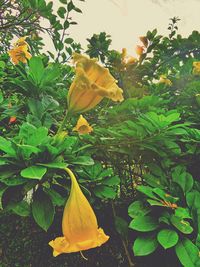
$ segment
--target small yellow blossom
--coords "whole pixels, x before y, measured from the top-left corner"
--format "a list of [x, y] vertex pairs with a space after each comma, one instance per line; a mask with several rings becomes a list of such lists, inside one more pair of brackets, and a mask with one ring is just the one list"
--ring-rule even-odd
[[82, 192], [77, 182], [76, 178], [70, 169], [67, 168], [65, 169], [70, 176], [72, 185], [70, 195], [65, 207], [62, 222], [62, 227], [63, 237], [58, 237], [54, 240], [50, 241], [49, 244], [54, 250], [52, 255], [57, 256], [63, 253], [68, 253], [81, 251], [86, 250], [100, 246], [106, 242], [110, 238], [105, 234], [102, 228], [98, 228], [97, 220], [94, 212], [88, 201]]
[[122, 63], [125, 67], [129, 65], [131, 65], [137, 62], [138, 60], [135, 58], [127, 55], [127, 50], [128, 49], [124, 48], [123, 47], [121, 55]]
[[19, 62], [27, 63], [27, 59], [30, 59], [31, 58], [31, 54], [28, 51], [28, 47], [25, 45], [21, 46], [15, 47], [14, 48], [8, 51], [9, 56], [10, 56], [12, 61], [15, 65], [19, 64]]
[[137, 55], [140, 56], [144, 53], [144, 47], [139, 45], [137, 45], [135, 50]]
[[198, 62], [193, 62], [193, 74], [196, 75], [200, 75], [200, 61]]
[[81, 115], [80, 116], [75, 127], [74, 126], [73, 131], [77, 131], [80, 134], [87, 134], [92, 132], [93, 130], [93, 129], [89, 124], [87, 120]]
[[113, 76], [109, 72], [109, 70], [99, 65], [96, 61], [96, 59], [91, 59], [78, 53], [74, 53], [73, 59], [76, 64], [76, 74], [75, 78], [70, 87], [68, 95], [68, 107], [70, 113], [84, 112], [89, 110], [95, 107], [105, 97], [110, 99], [114, 101], [119, 101], [119, 102], [123, 101], [122, 89], [117, 86], [116, 81]]
[[171, 86], [172, 84], [171, 80], [168, 79], [165, 75], [161, 75], [159, 81], [159, 83], [161, 83]]
[[28, 43], [25, 41], [28, 36], [25, 36], [20, 38], [14, 43], [14, 47], [25, 46], [29, 47], [28, 46]]

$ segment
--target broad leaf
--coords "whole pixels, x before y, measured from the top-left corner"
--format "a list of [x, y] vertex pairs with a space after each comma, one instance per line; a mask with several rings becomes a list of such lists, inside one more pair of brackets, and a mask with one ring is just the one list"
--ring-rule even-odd
[[158, 242], [161, 244], [164, 249], [167, 249], [176, 245], [178, 241], [179, 237], [177, 233], [173, 230], [168, 229], [164, 229], [162, 230], [158, 233], [157, 238]]
[[38, 225], [46, 231], [47, 231], [53, 221], [55, 210], [52, 202], [51, 199], [46, 193], [39, 189], [40, 190], [37, 190], [33, 197], [32, 209], [32, 213], [35, 220]]

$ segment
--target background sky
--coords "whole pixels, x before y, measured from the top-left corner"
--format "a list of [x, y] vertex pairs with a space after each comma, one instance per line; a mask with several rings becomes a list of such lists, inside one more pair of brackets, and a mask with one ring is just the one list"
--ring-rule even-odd
[[[82, 2], [74, 0], [74, 3], [82, 10], [83, 14], [77, 13], [73, 13], [72, 16], [78, 24], [70, 28], [70, 36], [75, 39], [76, 42], [80, 42], [85, 49], [87, 44], [86, 39], [91, 37], [95, 33], [99, 33], [103, 30], [112, 37], [112, 49], [120, 50], [125, 46], [128, 50], [129, 54], [135, 55], [135, 46], [139, 43], [138, 36], [145, 35], [148, 30], [158, 29], [160, 35], [168, 34], [167, 26], [168, 28], [169, 19], [177, 15], [181, 20], [178, 25], [179, 27], [179, 33], [185, 36], [189, 35], [194, 30], [200, 31], [200, 0], [86, 0]], [[46, 48], [52, 50], [52, 43], [47, 39]], [[54, 0], [54, 5], [58, 7], [60, 6], [59, 0]]]

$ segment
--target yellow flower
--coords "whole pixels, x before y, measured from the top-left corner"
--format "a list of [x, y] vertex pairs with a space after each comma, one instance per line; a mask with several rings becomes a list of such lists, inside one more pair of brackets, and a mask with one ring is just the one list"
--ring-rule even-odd
[[24, 45], [28, 47], [28, 43], [25, 41], [28, 36], [25, 36], [20, 38], [14, 43], [14, 47], [24, 46]]
[[15, 47], [14, 48], [8, 51], [9, 56], [11, 57], [12, 61], [15, 65], [18, 64], [19, 64], [19, 62], [27, 63], [27, 59], [30, 59], [31, 58], [31, 54], [28, 51], [28, 47], [25, 45], [21, 46]]
[[128, 49], [124, 48], [123, 47], [121, 55], [122, 63], [125, 67], [129, 65], [131, 65], [137, 62], [138, 60], [135, 58], [131, 56], [128, 56], [127, 54], [127, 50]]
[[124, 62], [127, 56], [127, 49], [126, 48], [122, 48], [121, 59], [122, 57], [122, 62]]
[[137, 45], [135, 50], [137, 55], [141, 56], [144, 52], [144, 47], [143, 46]]
[[172, 83], [165, 75], [161, 75], [160, 78], [159, 83], [163, 83], [170, 86], [172, 85]]
[[87, 134], [93, 131], [93, 129], [89, 124], [87, 120], [81, 115], [80, 116], [75, 127], [74, 126], [73, 131], [77, 131], [80, 134]]
[[88, 57], [75, 53], [74, 52], [73, 59], [76, 64], [76, 74], [75, 78], [70, 87], [68, 95], [68, 105], [70, 113], [83, 112], [87, 111], [93, 108], [105, 97], [110, 99], [114, 101], [123, 101], [122, 89], [117, 86], [116, 81], [113, 76], [109, 72], [109, 70], [101, 66], [97, 63], [95, 59], [89, 59]]
[[196, 75], [200, 75], [200, 61], [198, 62], [193, 62], [193, 74]]
[[65, 169], [70, 176], [72, 182], [70, 195], [65, 207], [63, 217], [62, 223], [62, 227], [63, 237], [57, 237], [56, 239], [49, 242], [49, 245], [54, 249], [53, 253], [54, 257], [60, 255], [58, 254], [75, 252], [86, 250], [100, 246], [106, 242], [110, 238], [105, 234], [102, 228], [98, 228], [97, 220], [93, 210], [85, 196], [83, 194], [80, 188], [74, 175], [70, 169], [67, 168]]

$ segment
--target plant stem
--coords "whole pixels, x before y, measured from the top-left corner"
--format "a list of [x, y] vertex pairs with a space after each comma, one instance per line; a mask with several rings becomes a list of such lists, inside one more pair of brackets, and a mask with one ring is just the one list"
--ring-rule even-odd
[[69, 113], [67, 109], [66, 112], [62, 122], [58, 129], [57, 133], [58, 135], [61, 131], [62, 132], [63, 129], [66, 124], [67, 121], [69, 117]]
[[[129, 243], [125, 241], [121, 235], [119, 235], [123, 245], [127, 259], [128, 259], [129, 267], [134, 267], [135, 265], [132, 261], [128, 248], [128, 247], [127, 243]], [[114, 219], [116, 216], [116, 211], [114, 206], [114, 202], [112, 200], [111, 204], [112, 206], [113, 215]]]

